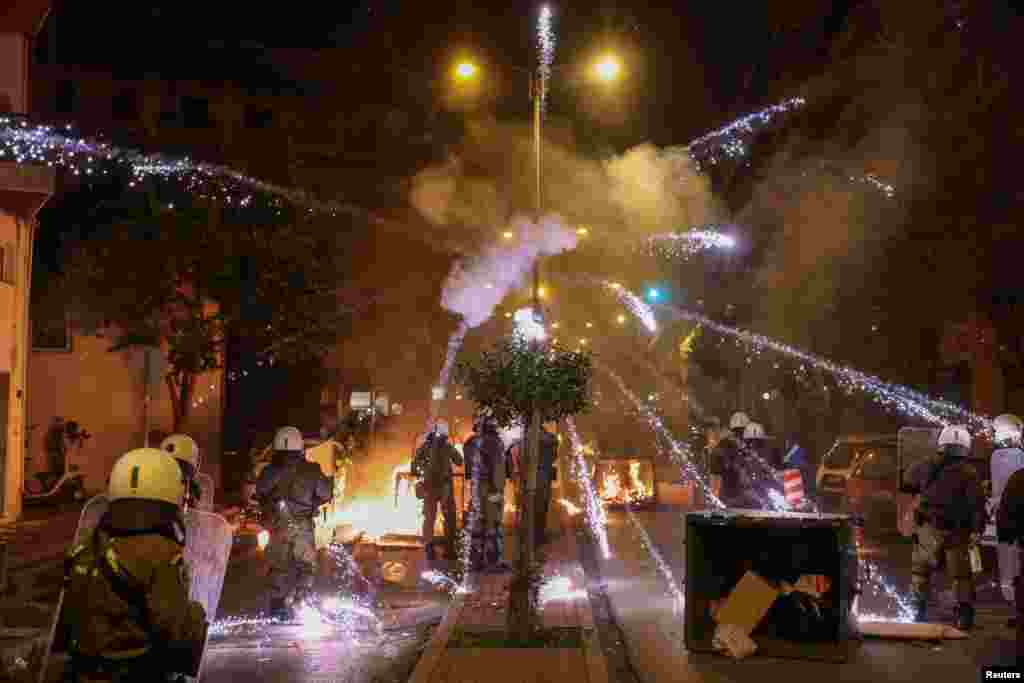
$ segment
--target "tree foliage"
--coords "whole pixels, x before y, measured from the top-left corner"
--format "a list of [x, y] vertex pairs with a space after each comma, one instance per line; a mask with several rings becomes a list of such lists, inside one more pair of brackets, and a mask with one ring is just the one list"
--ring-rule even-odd
[[576, 352], [567, 350], [557, 345], [549, 345], [538, 350], [523, 338], [517, 336], [500, 342], [491, 350], [482, 352], [475, 361], [464, 361], [457, 364], [455, 370], [456, 381], [465, 387], [469, 398], [492, 413], [499, 425], [507, 427], [532, 415], [535, 410], [539, 411], [542, 422], [556, 421], [568, 416], [589, 411], [591, 400], [591, 385], [593, 374], [593, 363], [589, 352]]
[[81, 323], [111, 324], [122, 332], [111, 351], [135, 345], [162, 345], [167, 351], [167, 378], [175, 414], [175, 430], [187, 419], [195, 379], [200, 374], [220, 367], [224, 343], [230, 333], [245, 339], [249, 348], [282, 364], [318, 358], [331, 349], [346, 326], [350, 309], [340, 301], [343, 250], [337, 225], [293, 209], [272, 205], [231, 208], [153, 183], [140, 192], [126, 192], [119, 199], [96, 206], [70, 246], [64, 273], [64, 297]]

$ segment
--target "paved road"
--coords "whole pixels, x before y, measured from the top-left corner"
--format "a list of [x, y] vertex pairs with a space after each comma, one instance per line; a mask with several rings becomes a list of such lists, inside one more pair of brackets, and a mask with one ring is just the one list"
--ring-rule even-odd
[[[1012, 633], [1004, 624], [1011, 610], [990, 588], [981, 592], [989, 599], [980, 605], [982, 616], [979, 630], [967, 641], [946, 641], [940, 645], [872, 640], [864, 641], [845, 665], [811, 661], [757, 657], [737, 662], [715, 654], [689, 653], [683, 647], [682, 617], [674, 615], [663, 572], [647, 550], [634, 524], [621, 512], [609, 512], [609, 539], [613, 558], [602, 561], [602, 573], [617, 621], [626, 636], [634, 669], [643, 683], [666, 683], [674, 681], [756, 683], [802, 680], [942, 682], [978, 681], [981, 665], [998, 663], [1009, 664], [1014, 662]], [[662, 509], [635, 513], [637, 521], [642, 524], [675, 580], [682, 584], [685, 579], [684, 552], [685, 529], [681, 510]], [[909, 547], [890, 543], [870, 545], [871, 557], [896, 579], [897, 588], [904, 591], [909, 582]], [[893, 603], [876, 594], [862, 597], [861, 611], [895, 614]]]
[[[367, 618], [356, 618], [345, 628], [330, 627], [306, 628], [295, 626], [256, 624], [231, 628], [211, 638], [202, 680], [206, 683], [228, 683], [232, 681], [257, 681], [272, 683], [384, 683], [406, 681], [435, 624], [443, 615], [445, 603], [437, 593], [427, 590], [384, 590], [376, 597], [388, 606], [374, 610], [381, 619], [379, 626]], [[255, 617], [265, 604], [265, 564], [260, 553], [250, 550], [237, 552], [228, 571], [219, 619]]]

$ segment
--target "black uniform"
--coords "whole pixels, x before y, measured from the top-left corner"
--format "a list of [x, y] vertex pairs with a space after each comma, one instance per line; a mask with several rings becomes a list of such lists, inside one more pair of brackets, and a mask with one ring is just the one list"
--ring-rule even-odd
[[912, 468], [903, 487], [904, 492], [920, 495], [920, 503], [916, 514], [912, 566], [912, 579], [911, 588], [918, 620], [924, 621], [932, 572], [944, 566], [954, 585], [961, 625], [969, 627], [973, 622], [973, 604], [975, 597], [975, 587], [968, 554], [972, 535], [983, 532], [987, 520], [985, 495], [979, 476], [966, 457], [940, 454], [927, 461], [919, 463]]
[[271, 531], [270, 545], [267, 550], [267, 557], [271, 567], [271, 610], [281, 615], [288, 597], [295, 597], [295, 590], [311, 589], [315, 573], [316, 555], [313, 519], [319, 507], [331, 500], [333, 487], [330, 479], [323, 474], [318, 464], [307, 461], [301, 453], [280, 453], [275, 453], [271, 464], [263, 469], [256, 484], [256, 497], [263, 505], [265, 518]]

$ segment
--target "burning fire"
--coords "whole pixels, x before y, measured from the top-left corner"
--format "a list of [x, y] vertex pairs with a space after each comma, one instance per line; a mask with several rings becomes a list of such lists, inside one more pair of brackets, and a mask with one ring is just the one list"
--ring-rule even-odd
[[[371, 498], [360, 498], [335, 513], [333, 517], [333, 526], [350, 525], [357, 531], [365, 533], [369, 540], [377, 540], [388, 534], [411, 535], [421, 535], [423, 520], [422, 503], [415, 495], [415, 481], [411, 475], [411, 462], [394, 468], [391, 479], [395, 487], [394, 493]], [[439, 512], [435, 526], [435, 534], [443, 534], [443, 515]]]
[[622, 482], [623, 478], [612, 463], [608, 463], [602, 478], [599, 493], [600, 498], [607, 504], [614, 504], [637, 503], [647, 501], [653, 497], [653, 486], [645, 481], [641, 473], [642, 462], [632, 460], [629, 464], [629, 471], [628, 482]]
[[572, 502], [565, 498], [561, 498], [559, 502], [563, 505], [569, 514], [574, 516], [579, 514], [582, 510]]

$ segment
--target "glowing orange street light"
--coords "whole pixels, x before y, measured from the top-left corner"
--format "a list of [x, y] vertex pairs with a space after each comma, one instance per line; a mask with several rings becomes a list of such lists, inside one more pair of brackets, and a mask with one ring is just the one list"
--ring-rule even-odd
[[456, 65], [454, 73], [457, 80], [466, 81], [475, 78], [479, 70], [475, 64], [469, 61], [462, 61]]
[[622, 68], [619, 60], [614, 55], [603, 55], [594, 65], [593, 70], [594, 74], [598, 80], [608, 83], [616, 81], [620, 78]]

